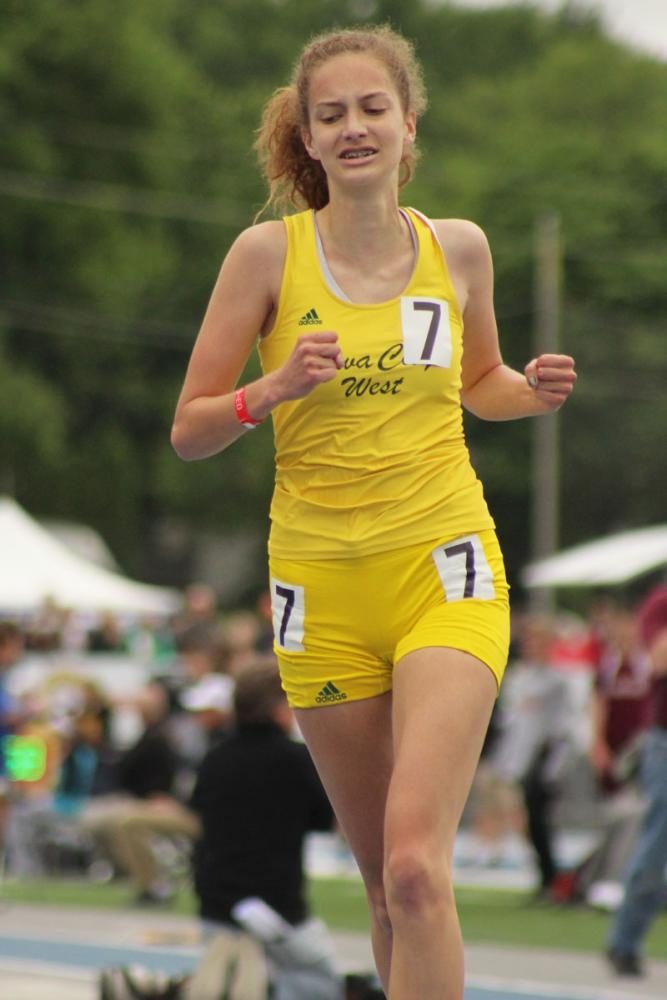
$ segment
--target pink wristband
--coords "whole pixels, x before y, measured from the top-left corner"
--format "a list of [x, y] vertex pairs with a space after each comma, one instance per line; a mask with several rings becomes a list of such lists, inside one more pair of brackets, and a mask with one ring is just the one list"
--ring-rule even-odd
[[260, 425], [263, 421], [254, 418], [249, 414], [246, 403], [245, 395], [246, 391], [245, 387], [241, 387], [235, 391], [234, 398], [234, 404], [236, 416], [239, 422], [245, 429], [253, 429]]

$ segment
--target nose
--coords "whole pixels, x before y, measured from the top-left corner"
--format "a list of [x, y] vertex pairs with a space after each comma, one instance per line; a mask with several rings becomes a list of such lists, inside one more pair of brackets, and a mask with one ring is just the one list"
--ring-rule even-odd
[[347, 116], [344, 125], [343, 136], [345, 139], [354, 140], [363, 137], [367, 134], [367, 130], [364, 121], [358, 113], [354, 112], [350, 112]]

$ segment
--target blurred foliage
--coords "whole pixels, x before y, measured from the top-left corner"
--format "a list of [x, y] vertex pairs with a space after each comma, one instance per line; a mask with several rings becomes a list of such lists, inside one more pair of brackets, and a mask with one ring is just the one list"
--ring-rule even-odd
[[[580, 373], [578, 391], [560, 416], [562, 461], [562, 541], [567, 544], [614, 528], [664, 520], [667, 402], [663, 326], [667, 304], [666, 65], [608, 40], [593, 15], [569, 7], [550, 17], [528, 6], [472, 11], [442, 3], [396, 0], [198, 0], [74, 0], [66, 5], [39, 0], [6, 0], [0, 19], [0, 120], [4, 139], [0, 153], [0, 386], [2, 390], [0, 483], [37, 515], [80, 519], [99, 528], [127, 570], [158, 580], [184, 584], [188, 560], [171, 563], [160, 547], [161, 525], [178, 525], [183, 549], [194, 544], [200, 532], [232, 533], [240, 526], [265, 534], [272, 475], [272, 440], [268, 427], [246, 437], [222, 457], [195, 465], [180, 464], [169, 448], [169, 424], [191, 346], [220, 262], [237, 232], [251, 222], [265, 195], [250, 148], [263, 103], [273, 87], [283, 84], [301, 45], [315, 30], [386, 19], [415, 40], [425, 70], [431, 105], [419, 129], [423, 159], [405, 199], [430, 214], [472, 217], [486, 229], [495, 254], [497, 310], [505, 359], [520, 368], [532, 354], [535, 222], [544, 211], [559, 213], [564, 238], [562, 348], [576, 356]], [[468, 420], [472, 454], [497, 520], [512, 578], [528, 554], [531, 421], [499, 426]]]

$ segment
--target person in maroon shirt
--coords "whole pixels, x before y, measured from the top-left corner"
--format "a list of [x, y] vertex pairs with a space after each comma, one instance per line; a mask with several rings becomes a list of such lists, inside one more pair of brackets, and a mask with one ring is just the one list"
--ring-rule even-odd
[[596, 659], [593, 701], [593, 736], [591, 750], [591, 762], [603, 793], [608, 795], [620, 790], [631, 776], [630, 758], [640, 736], [650, 723], [652, 715], [652, 661], [642, 641], [638, 617], [632, 609], [621, 607], [614, 610], [608, 625], [608, 636], [600, 645]]
[[667, 866], [667, 584], [660, 584], [651, 591], [640, 608], [639, 617], [642, 639], [651, 658], [653, 675], [652, 720], [643, 748], [641, 776], [647, 803], [641, 831], [626, 877], [624, 899], [612, 922], [607, 944], [607, 955], [614, 970], [621, 975], [642, 975], [641, 946], [654, 920], [664, 905], [667, 887], [665, 873]]
[[599, 839], [592, 850], [572, 871], [560, 873], [551, 892], [557, 902], [579, 903], [592, 901], [596, 889], [604, 885], [621, 883], [635, 847], [643, 816], [643, 802], [638, 789], [638, 770], [642, 740], [651, 721], [653, 674], [652, 661], [641, 638], [638, 616], [633, 608], [607, 604], [604, 608], [604, 630], [599, 632], [591, 646], [594, 675], [591, 709], [592, 736], [589, 757], [600, 791], [604, 820]]

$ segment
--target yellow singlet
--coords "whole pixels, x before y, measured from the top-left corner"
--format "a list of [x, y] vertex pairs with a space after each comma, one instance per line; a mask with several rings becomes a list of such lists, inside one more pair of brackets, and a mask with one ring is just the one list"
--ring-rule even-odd
[[278, 558], [329, 559], [372, 554], [436, 538], [446, 538], [494, 527], [464, 441], [460, 395], [463, 322], [442, 249], [428, 220], [412, 209], [403, 209], [416, 238], [416, 263], [412, 277], [403, 294], [380, 304], [358, 304], [346, 300], [331, 277], [319, 252], [314, 213], [309, 210], [286, 218], [287, 254], [277, 315], [273, 329], [259, 344], [263, 372], [271, 372], [286, 362], [299, 336], [314, 331], [336, 331], [346, 364], [335, 380], [319, 386], [304, 399], [282, 403], [273, 413], [276, 454], [276, 482], [271, 508], [270, 554]]

